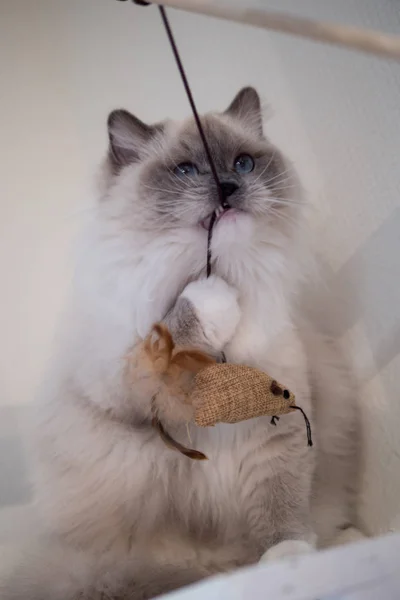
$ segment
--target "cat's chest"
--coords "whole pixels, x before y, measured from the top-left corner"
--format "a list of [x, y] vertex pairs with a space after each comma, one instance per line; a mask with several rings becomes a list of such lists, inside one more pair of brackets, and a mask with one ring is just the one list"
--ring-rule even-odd
[[260, 419], [243, 423], [238, 426], [226, 425], [214, 427], [212, 432], [207, 431], [203, 437], [193, 439], [196, 448], [206, 453], [208, 461], [190, 463], [189, 470], [181, 470], [181, 480], [175, 482], [171, 497], [175, 506], [174, 515], [178, 515], [182, 531], [190, 530], [191, 534], [199, 540], [218, 542], [224, 545], [236, 543], [241, 539], [247, 539], [249, 535], [249, 519], [255, 510], [260, 511], [260, 520], [264, 518], [262, 507], [270, 490], [269, 482], [274, 476], [282, 458], [283, 446], [279, 447], [270, 437], [268, 431], [269, 419]]
[[224, 519], [224, 510], [229, 512], [238, 519], [248, 503], [248, 496], [251, 491], [245, 487], [248, 475], [256, 467], [261, 464], [265, 476], [273, 472], [272, 464], [276, 454], [275, 450], [270, 451], [268, 447], [271, 435], [268, 417], [260, 419], [247, 421], [236, 425], [220, 424], [213, 428], [209, 428], [196, 437], [196, 447], [207, 455], [208, 460], [192, 465], [190, 477], [193, 495], [202, 506], [207, 508]]

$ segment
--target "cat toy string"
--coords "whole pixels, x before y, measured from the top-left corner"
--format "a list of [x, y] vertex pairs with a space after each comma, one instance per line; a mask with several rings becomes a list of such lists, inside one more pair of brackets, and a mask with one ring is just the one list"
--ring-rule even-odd
[[[169, 20], [164, 7], [158, 6], [159, 11], [163, 22], [182, 81], [202, 142], [213, 177], [217, 188], [220, 204], [223, 209], [229, 206], [226, 201], [219, 179], [217, 171], [207, 140], [193, 96], [188, 80], [179, 52]], [[206, 273], [208, 278], [211, 273], [211, 261], [212, 257], [211, 250], [211, 245], [213, 228], [216, 220], [216, 211], [214, 211], [209, 225], [207, 241], [207, 264]]]
[[[230, 208], [228, 204], [219, 179], [217, 171], [196, 105], [183, 64], [172, 29], [164, 6], [158, 5], [159, 12], [172, 50], [179, 73], [190, 105], [195, 121], [205, 152], [217, 190], [220, 205], [223, 209]], [[212, 254], [211, 249], [212, 235], [217, 216], [217, 211], [213, 211], [208, 230], [207, 243], [206, 266], [206, 276], [209, 277], [211, 273]], [[148, 6], [150, 3], [143, 0], [134, 0], [134, 3], [141, 6]]]

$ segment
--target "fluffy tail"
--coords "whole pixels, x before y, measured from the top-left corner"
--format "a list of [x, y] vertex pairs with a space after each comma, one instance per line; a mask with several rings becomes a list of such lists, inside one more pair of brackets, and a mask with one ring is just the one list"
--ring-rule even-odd
[[23, 559], [18, 561], [10, 573], [0, 578], [0, 600], [145, 600], [196, 582], [210, 574], [207, 570], [191, 565], [178, 566], [167, 562], [152, 565], [140, 558], [133, 558], [122, 560], [111, 560], [111, 556], [104, 555], [98, 558], [65, 546], [47, 544], [42, 547], [24, 553]]

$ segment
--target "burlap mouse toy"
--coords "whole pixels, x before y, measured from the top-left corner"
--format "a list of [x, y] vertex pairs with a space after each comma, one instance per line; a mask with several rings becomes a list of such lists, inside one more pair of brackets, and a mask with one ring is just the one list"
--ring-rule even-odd
[[[295, 397], [289, 390], [265, 373], [254, 368], [242, 365], [217, 363], [215, 359], [197, 350], [176, 348], [170, 333], [164, 325], [158, 323], [144, 342], [143, 351], [147, 356], [154, 375], [158, 380], [158, 394], [178, 394], [183, 401], [193, 407], [194, 422], [201, 427], [212, 426], [219, 422], [232, 423], [267, 415], [272, 417], [271, 421], [275, 426], [278, 417], [299, 409], [304, 416], [307, 428], [308, 444], [312, 445], [310, 425], [305, 413], [295, 403]], [[160, 421], [155, 410], [153, 416], [153, 425], [159, 432], [162, 438], [167, 445], [193, 459], [207, 459], [203, 453], [186, 448], [174, 440], [166, 431]]]

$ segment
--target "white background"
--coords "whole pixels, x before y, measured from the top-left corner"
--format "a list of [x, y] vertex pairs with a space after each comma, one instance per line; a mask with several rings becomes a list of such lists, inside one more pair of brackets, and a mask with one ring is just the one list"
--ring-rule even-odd
[[[32, 401], [51, 348], [56, 321], [63, 304], [72, 271], [71, 241], [90, 194], [96, 167], [106, 148], [106, 116], [113, 107], [126, 107], [145, 120], [187, 116], [189, 109], [155, 8], [137, 8], [130, 3], [111, 0], [0, 0], [0, 46], [1, 101], [0, 124], [1, 330], [0, 386], [0, 537], [16, 514], [21, 525], [30, 496], [21, 479], [28, 476], [17, 423]], [[323, 257], [325, 278], [332, 301], [331, 320], [350, 350], [361, 386], [360, 406], [364, 435], [364, 479], [359, 513], [368, 532], [374, 533], [400, 527], [400, 293], [399, 276], [400, 254], [400, 65], [280, 35], [171, 11], [171, 19], [199, 108], [204, 110], [225, 108], [241, 85], [255, 85], [273, 110], [266, 130], [296, 163], [308, 195], [314, 236]], [[395, 0], [290, 0], [260, 0], [258, 4], [307, 15], [382, 29], [400, 34], [400, 4]]]

